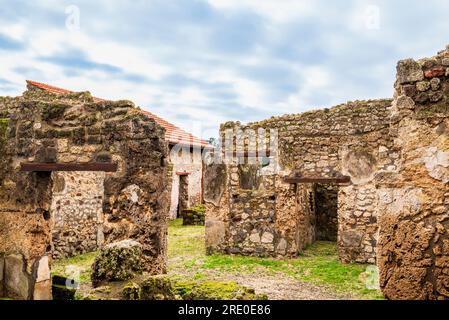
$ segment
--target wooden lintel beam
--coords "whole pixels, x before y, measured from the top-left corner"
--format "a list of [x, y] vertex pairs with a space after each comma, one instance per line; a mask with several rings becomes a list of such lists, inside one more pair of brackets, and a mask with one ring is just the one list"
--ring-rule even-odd
[[116, 172], [118, 168], [117, 163], [21, 163], [21, 171], [26, 172], [42, 172], [65, 171], [71, 172], [76, 171], [89, 171], [112, 172]]
[[351, 178], [348, 176], [337, 177], [333, 178], [323, 177], [296, 177], [292, 176], [294, 177], [287, 177], [283, 178], [284, 182], [292, 184], [309, 183], [331, 184], [347, 184], [351, 182]]

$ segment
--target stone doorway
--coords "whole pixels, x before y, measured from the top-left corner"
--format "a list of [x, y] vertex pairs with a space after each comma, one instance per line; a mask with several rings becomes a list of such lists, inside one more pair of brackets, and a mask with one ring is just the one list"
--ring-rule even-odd
[[316, 230], [316, 241], [329, 241], [336, 242], [338, 235], [338, 186], [334, 184], [316, 184], [314, 188], [315, 194], [315, 210], [316, 222], [315, 226]]
[[187, 210], [189, 205], [188, 192], [188, 186], [189, 188], [188, 181], [188, 175], [179, 175], [179, 184], [178, 203], [177, 218], [181, 218], [182, 217], [182, 213], [186, 208]]

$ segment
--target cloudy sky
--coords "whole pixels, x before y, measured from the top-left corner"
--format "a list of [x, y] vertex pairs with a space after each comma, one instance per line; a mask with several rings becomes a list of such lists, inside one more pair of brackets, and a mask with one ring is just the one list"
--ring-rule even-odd
[[396, 60], [411, 57], [418, 58], [432, 55], [449, 44], [449, 0], [326, 1], [319, 0], [164, 0], [40, 1], [0, 0], [0, 95], [20, 95], [25, 89], [26, 78], [78, 91], [90, 90], [96, 96], [109, 99], [127, 99], [204, 138], [216, 136], [219, 124], [229, 120], [251, 121], [288, 113], [296, 113], [321, 107], [328, 107], [349, 100], [392, 97]]

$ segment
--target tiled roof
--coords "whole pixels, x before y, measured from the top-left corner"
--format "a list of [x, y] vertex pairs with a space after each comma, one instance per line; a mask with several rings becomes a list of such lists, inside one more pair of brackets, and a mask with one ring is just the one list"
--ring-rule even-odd
[[[183, 144], [197, 147], [201, 147], [212, 148], [212, 146], [206, 141], [198, 138], [176, 126], [150, 112], [142, 110], [142, 113], [153, 119], [157, 123], [161, 126], [166, 129], [165, 139], [171, 144]], [[64, 94], [73, 93], [74, 91], [69, 90], [56, 87], [46, 84], [34, 81], [26, 80], [27, 84], [55, 94]], [[105, 101], [104, 99], [93, 97], [95, 102]]]

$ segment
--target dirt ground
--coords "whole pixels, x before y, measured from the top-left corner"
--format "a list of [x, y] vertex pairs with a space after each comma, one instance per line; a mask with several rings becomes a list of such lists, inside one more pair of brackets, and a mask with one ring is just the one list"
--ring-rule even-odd
[[[366, 289], [366, 266], [354, 264], [344, 265], [339, 262], [335, 244], [326, 242], [317, 243], [306, 250], [294, 259], [278, 259], [220, 255], [206, 256], [204, 244], [204, 227], [183, 227], [181, 221], [177, 220], [170, 223], [168, 241], [168, 275], [174, 279], [181, 280], [235, 282], [246, 287], [254, 289], [256, 294], [264, 294], [271, 300], [333, 300], [384, 299], [380, 291]], [[79, 270], [81, 285], [77, 293], [77, 298], [84, 299], [121, 299], [122, 288], [131, 281], [109, 283], [106, 287], [93, 288], [90, 282], [90, 267], [95, 259], [96, 253], [89, 253], [84, 255], [64, 260], [56, 261], [53, 267], [53, 274], [71, 276], [65, 272], [69, 268]], [[131, 280], [138, 283], [148, 275], [143, 274]]]

